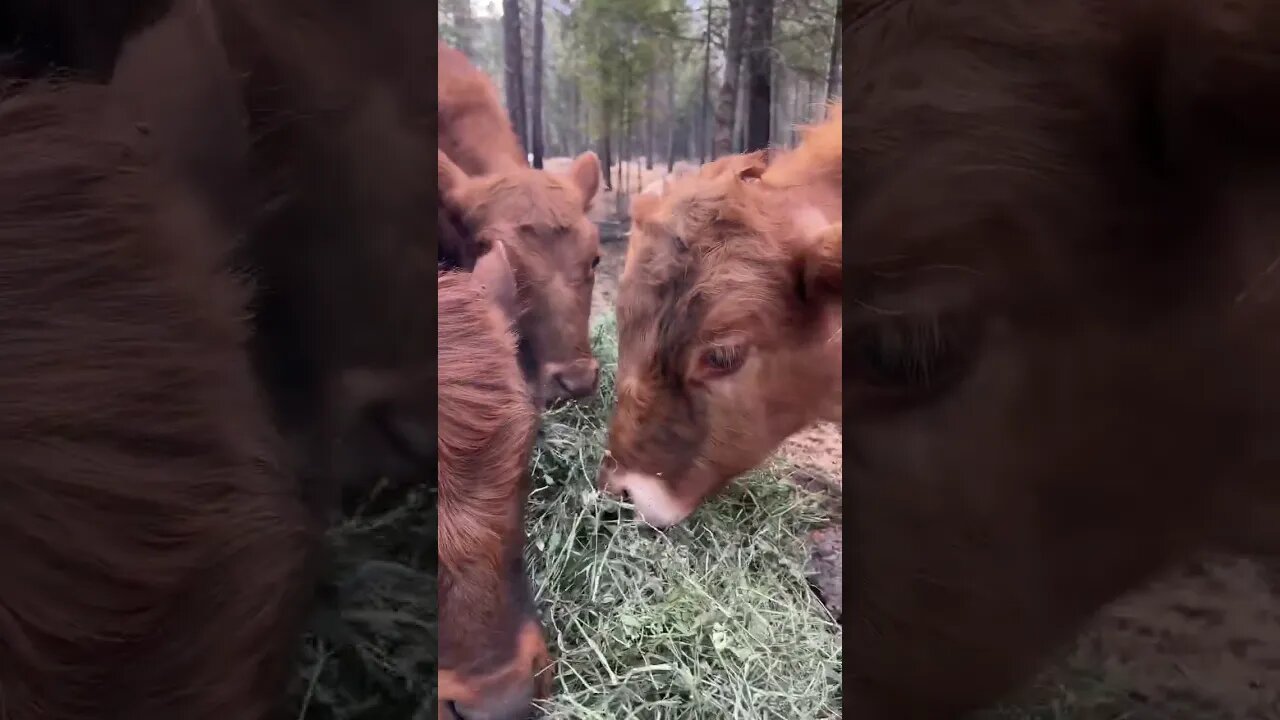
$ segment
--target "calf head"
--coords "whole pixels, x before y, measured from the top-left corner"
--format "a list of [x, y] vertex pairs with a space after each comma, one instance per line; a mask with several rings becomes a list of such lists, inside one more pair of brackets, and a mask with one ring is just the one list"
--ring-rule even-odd
[[600, 169], [595, 155], [589, 152], [577, 157], [567, 177], [513, 165], [495, 174], [467, 176], [444, 153], [439, 153], [439, 183], [448, 203], [459, 209], [481, 249], [499, 240], [504, 245], [515, 273], [520, 313], [518, 324], [520, 365], [536, 396], [548, 403], [593, 395], [598, 382], [598, 364], [590, 352], [589, 317], [596, 268], [600, 257], [598, 230], [585, 214], [598, 188]]
[[876, 720], [953, 717], [992, 701], [1028, 675], [1097, 608], [1193, 548], [1250, 534], [1276, 513], [1274, 414], [1277, 306], [1270, 271], [1277, 253], [1278, 142], [1260, 123], [1275, 123], [1280, 80], [1275, 63], [1280, 12], [1270, 3], [1000, 3], [1000, 10], [978, 3], [882, 2], [845, 32], [850, 55], [846, 207], [851, 243], [844, 261], [850, 296], [844, 437], [848, 587], [853, 715]]
[[732, 478], [762, 462], [788, 435], [819, 418], [838, 418], [840, 402], [840, 227], [805, 227], [793, 221], [786, 193], [757, 182], [764, 158], [739, 157], [712, 173], [675, 181], [661, 198], [642, 194], [634, 205], [631, 244], [618, 295], [619, 360], [616, 404], [610, 426], [608, 454], [599, 477], [605, 490], [627, 494], [645, 520], [658, 527], [677, 523]]
[[514, 288], [511, 271], [500, 248], [481, 257], [473, 274], [451, 273], [439, 277], [439, 550], [440, 570], [439, 717], [449, 720], [521, 720], [529, 715], [531, 699], [546, 692], [548, 659], [523, 562], [524, 541], [523, 509], [528, 495], [527, 466], [536, 431], [537, 413], [515, 361], [515, 342], [500, 300]]

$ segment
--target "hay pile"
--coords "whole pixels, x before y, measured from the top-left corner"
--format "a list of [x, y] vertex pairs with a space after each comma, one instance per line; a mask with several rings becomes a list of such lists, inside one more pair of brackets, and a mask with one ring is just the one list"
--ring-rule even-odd
[[841, 632], [807, 585], [804, 570], [806, 533], [824, 521], [819, 500], [783, 480], [783, 466], [756, 472], [678, 527], [662, 533], [636, 522], [629, 509], [596, 493], [594, 479], [603, 449], [616, 362], [615, 328], [610, 318], [594, 329], [595, 350], [602, 366], [600, 401], [564, 407], [547, 414], [535, 454], [529, 520], [529, 556], [534, 588], [556, 664], [556, 695], [544, 707], [549, 718], [584, 720], [632, 718], [763, 718], [820, 720], [841, 717]]

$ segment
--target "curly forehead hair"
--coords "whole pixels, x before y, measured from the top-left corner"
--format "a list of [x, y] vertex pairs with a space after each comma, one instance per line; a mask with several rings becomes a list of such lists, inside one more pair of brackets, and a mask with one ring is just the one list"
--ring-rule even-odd
[[[662, 373], [679, 375], [688, 349], [704, 337], [732, 330], [763, 336], [783, 326], [795, 308], [792, 297], [796, 281], [791, 244], [793, 240], [779, 191], [729, 175], [711, 180], [693, 177], [678, 181], [660, 203], [634, 219], [639, 232], [631, 241], [638, 243], [619, 303], [619, 318], [624, 343], [643, 337], [654, 339]], [[646, 327], [656, 328], [656, 332], [643, 332]]]

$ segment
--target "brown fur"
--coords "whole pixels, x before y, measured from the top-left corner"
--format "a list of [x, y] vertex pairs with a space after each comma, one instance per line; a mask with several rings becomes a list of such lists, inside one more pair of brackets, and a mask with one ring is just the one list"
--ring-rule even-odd
[[439, 149], [471, 175], [498, 173], [511, 169], [528, 167], [526, 153], [514, 131], [500, 101], [494, 84], [459, 51], [439, 41], [437, 72], [437, 94], [444, 100], [439, 107]]
[[550, 676], [543, 674], [536, 689], [534, 673], [544, 671], [548, 663], [523, 564], [523, 512], [528, 493], [528, 463], [537, 425], [537, 412], [515, 361], [515, 340], [503, 315], [464, 273], [447, 273], [438, 278], [439, 326], [439, 459], [440, 657], [440, 718], [454, 718], [451, 704], [469, 709], [511, 707], [502, 717], [518, 717], [514, 710], [527, 711], [530, 696], [544, 694]]
[[[641, 514], [656, 525], [677, 521], [734, 477], [762, 462], [787, 436], [820, 418], [838, 419], [840, 394], [840, 325], [839, 134], [839, 105], [828, 121], [806, 135], [804, 146], [767, 166], [765, 153], [726, 157], [671, 185], [661, 197], [644, 196], [634, 205], [632, 231], [617, 304], [620, 352], [618, 397], [610, 427], [609, 458], [600, 475], [604, 488], [631, 493]], [[717, 347], [736, 347], [749, 356], [740, 370], [719, 378], [708, 372], [703, 360]], [[643, 473], [660, 487], [672, 512], [647, 512], [645, 498], [627, 485], [627, 473]]]
[[1273, 269], [1280, 252], [1280, 138], [1280, 6], [1266, 2], [955, 2], [901, 0], [864, 13], [846, 11], [848, 175], [850, 246], [845, 262], [850, 297], [849, 414], [845, 419], [847, 590], [847, 712], [863, 720], [945, 719], [987, 704], [1024, 681], [1099, 607], [1197, 549], [1280, 552], [1277, 424], [1280, 308]]
[[598, 228], [585, 216], [601, 182], [597, 157], [588, 151], [577, 158], [567, 176], [530, 169], [489, 79], [456, 51], [441, 45], [439, 102], [440, 180], [445, 204], [459, 212], [480, 247], [469, 252], [476, 257], [494, 239], [507, 245], [516, 274], [523, 311], [518, 325], [521, 367], [536, 396], [549, 403], [595, 393], [599, 366], [590, 353], [589, 318], [595, 271], [600, 257]]
[[0, 242], [8, 243], [0, 286], [0, 317], [7, 317], [0, 383], [6, 383], [0, 543], [17, 550], [0, 585], [0, 683], [5, 717], [51, 719], [267, 718], [277, 712], [309, 590], [308, 565], [316, 538], [296, 477], [329, 509], [328, 488], [378, 479], [428, 483], [435, 456], [436, 383], [429, 278], [433, 212], [426, 203], [435, 100], [418, 80], [432, 58], [418, 41], [429, 7], [409, 0], [354, 6], [334, 0], [179, 0], [173, 13], [124, 43], [108, 88], [77, 84], [53, 95], [41, 84], [0, 101]]
[[294, 446], [309, 484], [323, 494], [335, 486], [359, 492], [383, 476], [397, 483], [424, 482], [435, 459], [434, 319], [428, 281], [436, 264], [429, 241], [439, 229], [429, 202], [431, 182], [421, 169], [430, 166], [435, 99], [420, 79], [429, 69], [433, 54], [418, 36], [431, 22], [429, 8], [413, 0], [384, 0], [366, 7], [330, 0], [216, 0], [207, 6], [245, 111], [250, 143], [245, 181], [240, 185], [249, 211], [242, 216], [246, 235], [240, 259], [256, 280], [254, 357], [270, 391], [279, 424]]
[[249, 330], [242, 321], [247, 293], [225, 270], [225, 243], [201, 202], [156, 161], [156, 148], [100, 88], [73, 86], [60, 90], [39, 82], [0, 101], [0, 245], [3, 249], [0, 312], [5, 328], [0, 364], [0, 541], [7, 555], [0, 595], [0, 677], [5, 717], [20, 720], [265, 718], [277, 709], [309, 584], [307, 561], [315, 533], [289, 475], [243, 348]]

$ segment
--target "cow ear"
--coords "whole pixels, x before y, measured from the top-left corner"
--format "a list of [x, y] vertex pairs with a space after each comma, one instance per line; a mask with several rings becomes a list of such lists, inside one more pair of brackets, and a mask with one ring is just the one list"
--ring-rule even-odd
[[739, 180], [749, 182], [759, 180], [768, 168], [770, 157], [769, 149], [764, 149], [744, 155], [740, 164], [736, 169], [736, 175]]
[[597, 193], [599, 187], [601, 174], [600, 163], [594, 152], [588, 151], [578, 156], [574, 161], [570, 170], [570, 177], [583, 194], [584, 210], [589, 208]]
[[438, 150], [438, 181], [439, 191], [442, 196], [449, 196], [456, 193], [468, 180], [466, 173], [442, 151]]
[[518, 319], [520, 313], [514, 269], [510, 262], [505, 244], [499, 240], [492, 240], [488, 250], [477, 261], [470, 280], [472, 287], [478, 290], [490, 300], [504, 315], [510, 325], [514, 326]]
[[798, 265], [800, 274], [799, 283], [804, 298], [809, 301], [823, 303], [840, 298], [842, 293], [842, 222], [837, 222], [823, 228], [812, 234], [802, 243]]
[[645, 221], [652, 217], [660, 202], [660, 196], [650, 193], [643, 193], [636, 196], [631, 205], [630, 212], [633, 221]]

